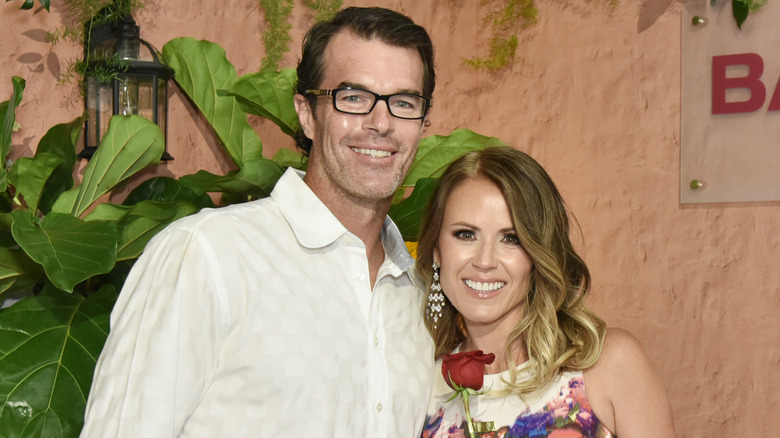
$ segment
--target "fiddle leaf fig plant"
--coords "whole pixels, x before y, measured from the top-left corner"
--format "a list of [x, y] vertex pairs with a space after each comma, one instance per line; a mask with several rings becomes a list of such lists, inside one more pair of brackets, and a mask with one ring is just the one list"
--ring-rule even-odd
[[[308, 159], [297, 151], [283, 148], [272, 158], [263, 157], [261, 140], [248, 122], [248, 113], [271, 120], [292, 137], [299, 127], [293, 104], [296, 79], [295, 70], [265, 71], [238, 77], [224, 50], [216, 44], [191, 38], [174, 38], [163, 47], [162, 60], [175, 70], [175, 81], [208, 122], [235, 168], [222, 176], [203, 171], [177, 178], [153, 177], [140, 182], [132, 179], [143, 168], [158, 163], [165, 147], [159, 127], [139, 116], [113, 116], [107, 132], [78, 182], [73, 180], [77, 144], [84, 121], [83, 117], [52, 127], [42, 138], [34, 155], [0, 167], [0, 300], [23, 297], [9, 307], [0, 309], [0, 436], [77, 437], [83, 425], [83, 417], [95, 364], [108, 334], [110, 312], [130, 268], [151, 238], [172, 222], [206, 207], [215, 207], [211, 195], [217, 195], [221, 205], [267, 197], [286, 167], [305, 169]], [[465, 151], [503, 144], [500, 140], [462, 129], [447, 136], [424, 137], [411, 171], [394, 200], [390, 215], [400, 224], [405, 238], [416, 240], [419, 217], [430, 196], [434, 181], [448, 162]], [[21, 102], [25, 81], [14, 77], [12, 98], [0, 105], [0, 158], [5, 164], [12, 145], [16, 106]], [[106, 201], [108, 195], [129, 182], [136, 186], [120, 205]], [[403, 195], [413, 186], [410, 197]]]
[[219, 139], [225, 147], [232, 161], [240, 168], [246, 161], [262, 158], [262, 143], [259, 137], [249, 124], [245, 112], [241, 110], [235, 99], [225, 95], [223, 91], [229, 88], [237, 79], [236, 70], [227, 59], [224, 49], [218, 45], [207, 41], [182, 36], [169, 42], [163, 48], [164, 62], [175, 71], [175, 77], [178, 85], [184, 91], [210, 124]]
[[[83, 415], [95, 363], [109, 330], [108, 317], [122, 280], [117, 264], [118, 251], [132, 242], [151, 238], [142, 227], [136, 230], [126, 224], [135, 222], [130, 214], [90, 218], [86, 212], [100, 197], [147, 165], [159, 160], [163, 149], [162, 134], [156, 125], [138, 116], [120, 116], [113, 119], [98, 151], [86, 167], [82, 181], [75, 186], [72, 175], [76, 159], [75, 144], [84, 119], [53, 127], [41, 140], [35, 156], [18, 158], [8, 169], [3, 166], [3, 208], [0, 213], [0, 303], [8, 296], [23, 292], [28, 296], [0, 312], [0, 436], [73, 437], [78, 435], [83, 424]], [[0, 126], [4, 164], [10, 149], [10, 135], [14, 125], [14, 109], [21, 100], [25, 80], [14, 78], [14, 97], [0, 106], [4, 123]], [[178, 211], [180, 217], [197, 210], [193, 207]]]

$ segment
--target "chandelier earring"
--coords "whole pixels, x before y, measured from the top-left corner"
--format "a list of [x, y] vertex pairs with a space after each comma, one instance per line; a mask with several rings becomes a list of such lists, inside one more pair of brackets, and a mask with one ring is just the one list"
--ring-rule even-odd
[[438, 328], [438, 321], [442, 316], [442, 310], [445, 305], [445, 298], [441, 288], [440, 277], [440, 266], [435, 262], [433, 262], [433, 280], [430, 289], [426, 311], [426, 315], [429, 320], [433, 319], [433, 326], [434, 330]]

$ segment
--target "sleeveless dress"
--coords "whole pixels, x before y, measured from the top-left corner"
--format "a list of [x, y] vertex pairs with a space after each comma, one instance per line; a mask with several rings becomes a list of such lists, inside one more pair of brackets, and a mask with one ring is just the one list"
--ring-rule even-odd
[[[593, 413], [587, 399], [582, 371], [563, 372], [545, 391], [532, 397], [527, 397], [525, 402], [515, 395], [500, 397], [490, 394], [507, 387], [501, 378], [508, 379], [508, 371], [499, 374], [485, 375], [483, 389], [489, 391], [482, 395], [470, 397], [470, 410], [473, 422], [494, 422], [495, 431], [477, 434], [481, 438], [615, 438]], [[441, 373], [441, 359], [436, 364], [438, 370], [421, 438], [468, 438], [463, 401], [459, 396], [451, 400], [454, 392], [446, 383]], [[518, 369], [518, 380], [530, 374], [526, 366], [520, 365]]]

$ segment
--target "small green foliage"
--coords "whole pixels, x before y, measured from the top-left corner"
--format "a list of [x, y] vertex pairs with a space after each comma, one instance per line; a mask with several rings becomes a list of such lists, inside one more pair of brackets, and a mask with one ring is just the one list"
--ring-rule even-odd
[[329, 20], [334, 17], [338, 10], [342, 7], [343, 1], [341, 0], [305, 0], [304, 5], [311, 10], [315, 12], [315, 21], [322, 21]]
[[518, 43], [518, 38], [514, 33], [516, 29], [524, 29], [538, 22], [538, 11], [533, 0], [505, 0], [501, 9], [491, 12], [485, 17], [485, 21], [490, 23], [493, 30], [493, 36], [490, 42], [490, 52], [488, 57], [480, 58], [469, 58], [464, 60], [464, 64], [474, 68], [494, 71], [505, 67], [511, 63], [514, 59]]
[[767, 4], [768, 0], [741, 0], [747, 3], [749, 11], [752, 13], [758, 12], [761, 8]]
[[491, 39], [490, 46], [490, 55], [485, 58], [469, 58], [463, 61], [465, 64], [479, 70], [485, 70], [494, 71], [507, 66], [514, 58], [518, 44], [518, 40], [516, 35], [512, 35], [508, 38], [504, 38], [500, 36], [496, 36]]
[[74, 62], [71, 67], [62, 77], [74, 77], [83, 78], [87, 76], [92, 76], [102, 83], [108, 83], [113, 79], [117, 77], [118, 73], [126, 71], [130, 65], [130, 61], [120, 58], [118, 54], [113, 54], [112, 57], [107, 57], [93, 58], [88, 61], [82, 60]]
[[768, 0], [732, 0], [732, 12], [738, 27], [740, 28], [750, 13], [755, 13], [765, 5]]
[[[89, 45], [89, 39], [92, 28], [102, 23], [119, 20], [122, 16], [143, 8], [142, 0], [64, 0], [63, 3], [66, 9], [66, 24], [48, 33], [48, 37], [53, 45], [66, 40], [82, 45]], [[107, 82], [117, 76], [116, 71], [126, 69], [126, 64], [116, 58], [90, 59], [87, 52], [87, 59], [71, 61], [65, 69], [60, 78], [60, 84], [70, 83], [74, 81], [81, 84], [86, 75], [96, 76], [101, 82]]]
[[[66, 24], [49, 33], [50, 40], [54, 43], [64, 39], [74, 41], [79, 43], [88, 42], [89, 32], [95, 25], [105, 22], [116, 21], [123, 15], [143, 8], [142, 0], [63, 0], [66, 11]], [[106, 8], [99, 17], [96, 15]]]
[[261, 61], [260, 71], [278, 70], [280, 61], [283, 56], [289, 49], [291, 24], [289, 23], [288, 18], [293, 8], [293, 0], [260, 0], [260, 6], [264, 10], [265, 20], [269, 26], [263, 34], [263, 38], [266, 54], [265, 58]]
[[[27, 10], [32, 9], [34, 5], [34, 0], [24, 0], [21, 6], [20, 5], [20, 9]], [[42, 7], [43, 7], [48, 11], [49, 11], [50, 5], [50, 0], [38, 0]], [[7, 2], [12, 0], [6, 0], [6, 2]]]
[[516, 27], [518, 23], [522, 23], [522, 29], [531, 25], [536, 24], [538, 20], [537, 16], [538, 12], [533, 0], [507, 0], [505, 5], [502, 9], [493, 12], [488, 15], [487, 20], [491, 21], [495, 29], [504, 31], [508, 31]]

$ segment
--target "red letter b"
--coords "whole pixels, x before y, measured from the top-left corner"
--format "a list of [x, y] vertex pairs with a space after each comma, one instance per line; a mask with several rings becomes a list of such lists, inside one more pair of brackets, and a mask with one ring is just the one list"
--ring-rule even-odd
[[[745, 53], [732, 55], [714, 56], [712, 63], [712, 114], [719, 114], [752, 112], [760, 109], [765, 100], [766, 92], [764, 84], [760, 81], [760, 77], [763, 72], [764, 66], [763, 59], [756, 53]], [[726, 89], [745, 88], [750, 91], [750, 97], [747, 101], [737, 102], [726, 102]], [[748, 75], [744, 77], [726, 78], [726, 68], [733, 65], [746, 65], [748, 69]]]

